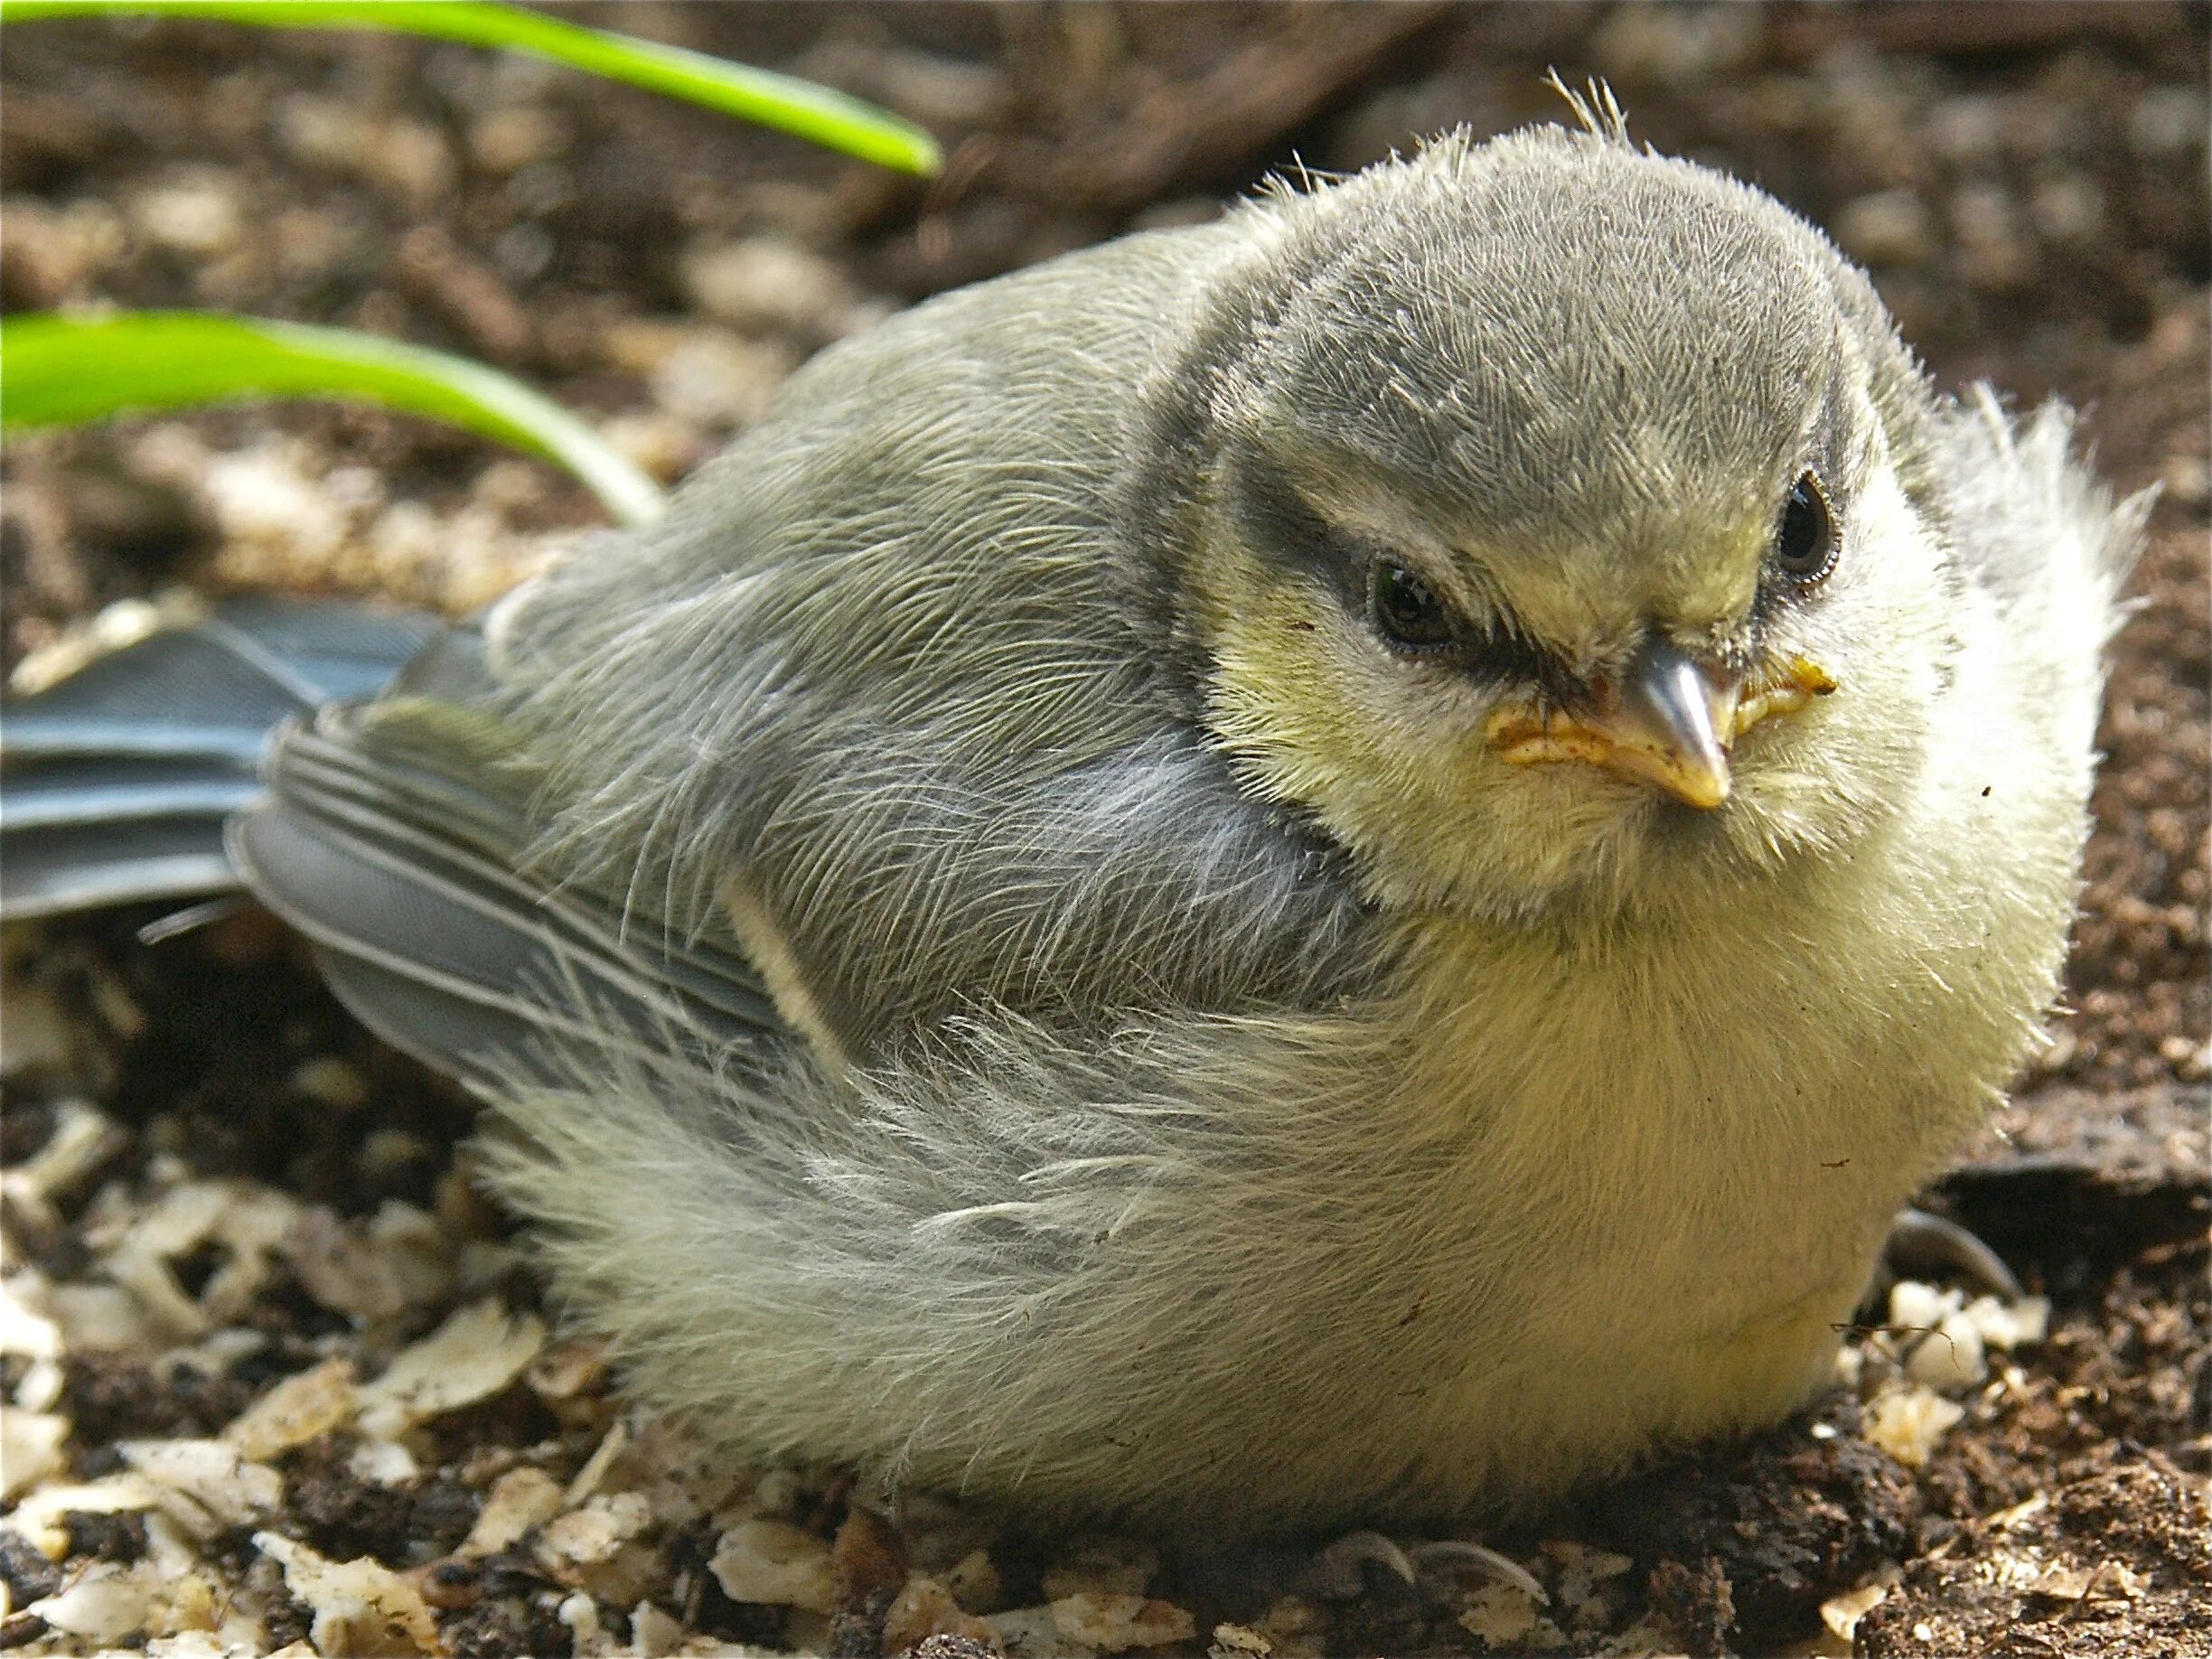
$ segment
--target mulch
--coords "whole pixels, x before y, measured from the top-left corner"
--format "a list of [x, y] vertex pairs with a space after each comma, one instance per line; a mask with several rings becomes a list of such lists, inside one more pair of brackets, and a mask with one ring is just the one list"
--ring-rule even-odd
[[[1276, 169], [1349, 169], [1460, 121], [1487, 132], [1559, 113], [1542, 73], [1608, 76], [1638, 137], [1750, 177], [1825, 226], [1864, 264], [1945, 387], [1988, 377], [2020, 404], [2065, 396], [2116, 488], [2161, 490], [2114, 666], [2079, 926], [2051, 1045], [1929, 1203], [1975, 1227], [2049, 1303], [2048, 1332], [1945, 1380], [1896, 1331], [1855, 1333], [1842, 1385], [1819, 1411], [1747, 1444], [1679, 1459], [1492, 1543], [1535, 1574], [1550, 1600], [1476, 1577], [1321, 1597], [1283, 1562], [1165, 1555], [1141, 1539], [1039, 1537], [924, 1504], [888, 1526], [830, 1484], [776, 1471], [692, 1471], [678, 1429], [632, 1414], [585, 1333], [564, 1333], [507, 1221], [470, 1185], [467, 1103], [353, 1026], [316, 983], [297, 943], [250, 912], [148, 951], [120, 916], [9, 933], [1, 1197], [10, 1301], [0, 1332], [11, 1518], [0, 1526], [0, 1645], [55, 1652], [152, 1638], [168, 1651], [707, 1652], [742, 1643], [857, 1654], [1013, 1652], [1457, 1653], [2212, 1654], [2212, 1298], [2207, 1294], [2212, 773], [2207, 15], [2190, 4], [1460, 6], [630, 5], [575, 14], [826, 80], [907, 112], [945, 140], [943, 176], [907, 182], [692, 109], [455, 46], [169, 22], [11, 26], [0, 73], [0, 305], [200, 305], [370, 329], [471, 354], [543, 385], [667, 479], [711, 455], [809, 352], [922, 296], [1142, 225], [1195, 221]], [[12, 440], [0, 462], [0, 652], [13, 669], [107, 605], [179, 588], [355, 594], [458, 612], [490, 598], [599, 516], [589, 496], [554, 471], [418, 421], [367, 410], [247, 407]], [[385, 1380], [440, 1342], [449, 1393], [404, 1401]], [[273, 1429], [256, 1405], [283, 1384], [296, 1414]]]

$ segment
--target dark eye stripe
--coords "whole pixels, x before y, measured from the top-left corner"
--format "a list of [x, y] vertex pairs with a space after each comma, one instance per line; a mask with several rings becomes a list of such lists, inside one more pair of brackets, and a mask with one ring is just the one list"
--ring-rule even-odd
[[1489, 683], [1536, 686], [1554, 702], [1563, 707], [1577, 706], [1588, 698], [1587, 689], [1563, 660], [1518, 633], [1496, 630], [1487, 632], [1468, 648], [1468, 670]]
[[1364, 574], [1366, 549], [1313, 509], [1302, 493], [1272, 470], [1258, 470], [1241, 480], [1235, 499], [1249, 545], [1269, 556], [1332, 576], [1332, 585], [1348, 588], [1358, 585]]
[[[1271, 469], [1255, 468], [1238, 478], [1234, 497], [1246, 544], [1270, 558], [1317, 577], [1350, 612], [1373, 627], [1372, 569], [1389, 557], [1329, 521], [1287, 480]], [[1458, 618], [1456, 636], [1448, 645], [1423, 649], [1423, 659], [1448, 664], [1489, 686], [1534, 685], [1561, 705], [1579, 700], [1579, 682], [1562, 661], [1517, 633], [1504, 628], [1475, 629]]]

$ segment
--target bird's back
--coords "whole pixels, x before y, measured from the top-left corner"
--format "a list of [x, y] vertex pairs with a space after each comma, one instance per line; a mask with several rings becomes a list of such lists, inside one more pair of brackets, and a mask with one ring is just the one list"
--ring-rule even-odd
[[[425, 675], [294, 740], [276, 768], [276, 798], [233, 839], [278, 908], [331, 944], [374, 938], [376, 1017], [387, 1035], [450, 1064], [455, 1023], [444, 951], [399, 949], [389, 877], [457, 850], [417, 840], [381, 852], [380, 881], [348, 884], [310, 858], [295, 878], [252, 847], [309, 825], [306, 789], [333, 765], [352, 766], [367, 789], [447, 771], [455, 794], [493, 794], [507, 815], [499, 842], [464, 849], [504, 898], [467, 892], [462, 917], [498, 914], [488, 973], [546, 980], [540, 948], [514, 951], [512, 907], [550, 892], [587, 911], [601, 939], [702, 947], [755, 998], [763, 984], [787, 1022], [846, 1059], [922, 1032], [951, 1010], [990, 1005], [1097, 1026], [1134, 1005], [1234, 1008], [1308, 1003], [1344, 983], [1364, 914], [1332, 853], [1242, 791], [1195, 722], [1188, 689], [1171, 683], [1115, 502], [1140, 394], [1205, 276], [1251, 233], [1242, 220], [1132, 239], [943, 297], [824, 354], [795, 379], [763, 423], [684, 488], [662, 524], [598, 538], [499, 609], [466, 672]], [[414, 811], [410, 839], [469, 815]], [[330, 851], [327, 817], [305, 839]]]

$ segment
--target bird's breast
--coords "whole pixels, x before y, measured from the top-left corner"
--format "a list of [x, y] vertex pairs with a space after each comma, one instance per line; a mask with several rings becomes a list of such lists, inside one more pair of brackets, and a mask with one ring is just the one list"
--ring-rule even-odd
[[1397, 1102], [1423, 1144], [1451, 1147], [1417, 1201], [1429, 1207], [1409, 1233], [1428, 1242], [1426, 1259], [1409, 1267], [1459, 1352], [1423, 1360], [1452, 1380], [1422, 1398], [1423, 1438], [1440, 1470], [1488, 1451], [1467, 1424], [1506, 1420], [1549, 1456], [1511, 1459], [1497, 1471], [1507, 1487], [1543, 1479], [1546, 1467], [1590, 1471], [1640, 1443], [1684, 1440], [1773, 1420], [1817, 1390], [1892, 1216], [1971, 1121], [1987, 1089], [1972, 1062], [1947, 1067], [1930, 1034], [1894, 1017], [1917, 995], [1908, 978], [1941, 974], [1936, 964], [1879, 966], [1887, 986], [1819, 961], [1769, 919], [1745, 917], [1706, 936], [1660, 934], [1589, 940], [1429, 920], [1407, 941], [1400, 1029], [1415, 1032]]

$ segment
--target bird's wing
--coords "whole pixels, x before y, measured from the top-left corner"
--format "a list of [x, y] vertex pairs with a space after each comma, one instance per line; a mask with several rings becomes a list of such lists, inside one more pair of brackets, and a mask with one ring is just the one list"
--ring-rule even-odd
[[[1368, 912], [1339, 849], [1244, 788], [1196, 717], [1202, 693], [1169, 680], [1158, 592], [1119, 501], [1165, 325], [1234, 238], [1208, 227], [1126, 240], [937, 299], [819, 355], [780, 392], [773, 411], [678, 492], [663, 519], [572, 550], [500, 608], [488, 648], [464, 635], [429, 652], [384, 699], [317, 720], [277, 752], [271, 804], [247, 816], [233, 841], [256, 888], [323, 943], [341, 989], [398, 1040], [455, 1062], [454, 1007], [548, 1029], [604, 998], [628, 1031], [695, 1015], [726, 1036], [778, 1021], [838, 1057], [863, 1062], [979, 1008], [1098, 1028], [1131, 1011], [1318, 1008], [1368, 970]], [[556, 994], [556, 967], [581, 984]]]
[[435, 625], [423, 618], [377, 614], [351, 605], [251, 599], [227, 603], [102, 655], [42, 691], [9, 701], [0, 718], [0, 912], [15, 918], [139, 900], [182, 898], [230, 889], [237, 879], [221, 846], [223, 819], [259, 795], [258, 765], [272, 729], [332, 698], [362, 696], [382, 686], [419, 647]]
[[1204, 694], [1172, 661], [1173, 606], [1151, 543], [1126, 510], [1132, 458], [1155, 442], [1143, 403], [1176, 318], [1241, 234], [1234, 225], [1138, 236], [935, 299], [819, 355], [783, 388], [771, 414], [679, 492], [665, 520], [552, 566], [501, 622], [499, 670], [546, 773], [544, 846], [608, 892], [625, 889], [689, 924], [734, 924], [795, 1022], [858, 1058], [974, 1007], [1097, 1023], [1131, 1010], [1320, 1007], [1368, 969], [1371, 917], [1345, 855], [1293, 809], [1257, 799], [1203, 726]]
[[578, 887], [564, 887], [530, 869], [529, 773], [518, 768], [487, 699], [480, 636], [459, 630], [436, 641], [381, 699], [332, 705], [280, 735], [267, 766], [267, 796], [231, 820], [228, 848], [249, 889], [313, 941], [331, 986], [380, 1036], [466, 1081], [511, 1083], [553, 1043], [658, 1054], [680, 1046], [720, 1060], [763, 1049], [786, 1035], [750, 965], [736, 952], [688, 942]]

